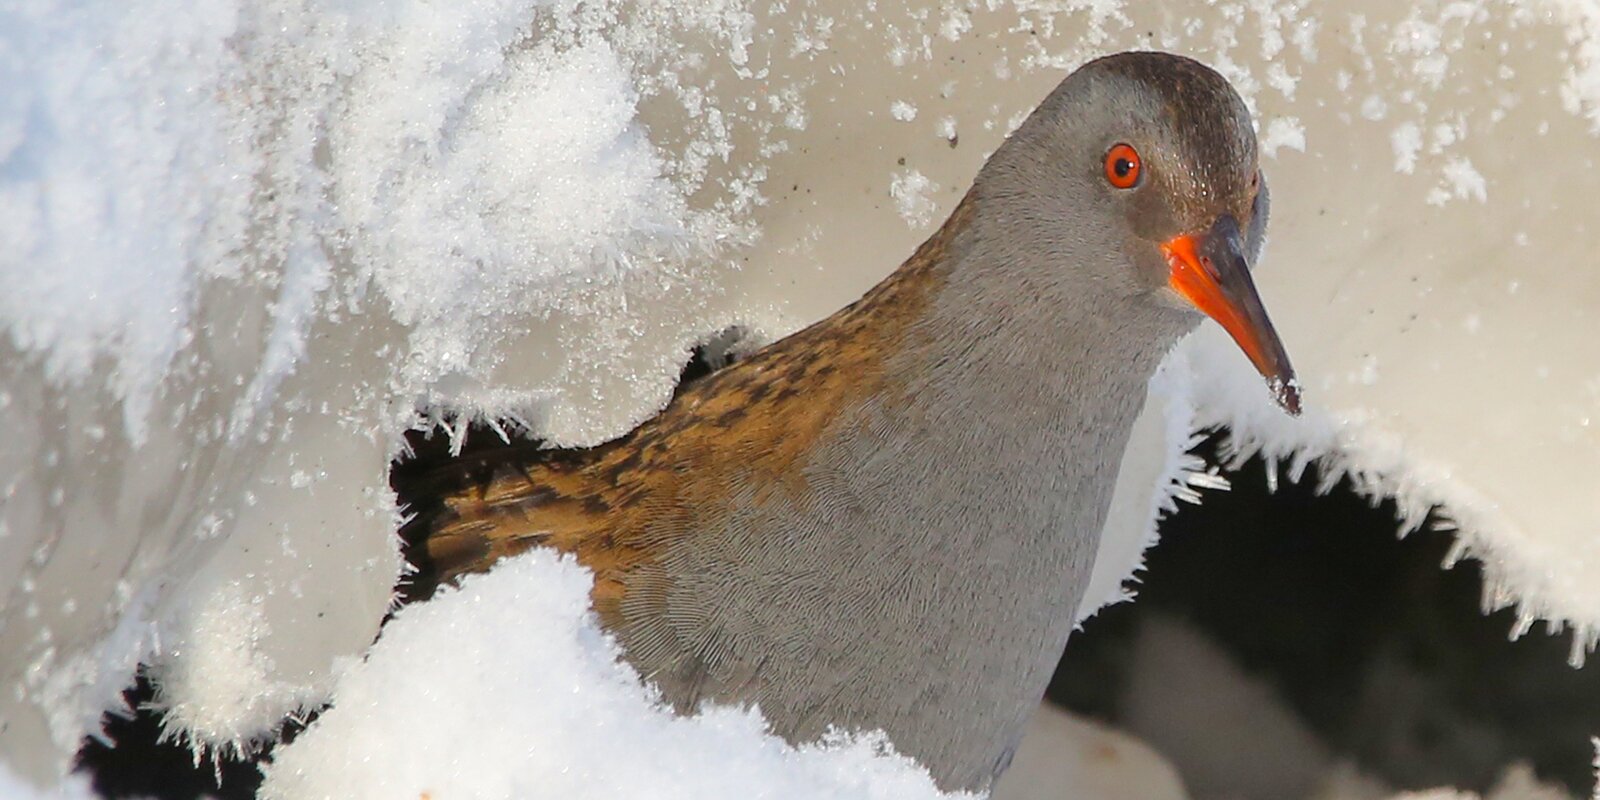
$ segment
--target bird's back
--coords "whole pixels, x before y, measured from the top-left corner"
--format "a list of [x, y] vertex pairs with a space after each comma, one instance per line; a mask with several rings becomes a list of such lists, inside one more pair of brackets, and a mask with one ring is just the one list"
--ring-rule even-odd
[[550, 450], [529, 442], [456, 458], [426, 470], [402, 469], [396, 487], [411, 517], [402, 530], [416, 572], [412, 596], [427, 596], [437, 584], [492, 567], [499, 560], [539, 545], [570, 553], [595, 573], [594, 604], [604, 623], [617, 624], [630, 573], [663, 554], [668, 544], [716, 527], [718, 517], [727, 513], [729, 494], [739, 491], [806, 493], [799, 465], [840, 414], [883, 391], [886, 356], [896, 350], [942, 278], [936, 270], [965, 218], [965, 201], [942, 231], [926, 242], [900, 270], [853, 305], [732, 365], [681, 387], [665, 410], [618, 439], [590, 449]]

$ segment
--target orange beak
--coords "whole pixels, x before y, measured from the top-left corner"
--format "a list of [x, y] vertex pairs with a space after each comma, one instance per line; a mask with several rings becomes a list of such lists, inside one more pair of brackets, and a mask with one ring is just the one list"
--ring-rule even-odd
[[1267, 382], [1277, 401], [1289, 414], [1297, 416], [1301, 410], [1299, 385], [1286, 352], [1263, 306], [1252, 281], [1237, 223], [1232, 215], [1223, 215], [1204, 233], [1180, 235], [1169, 240], [1161, 246], [1169, 265], [1169, 286], [1197, 309], [1217, 322], [1227, 331]]

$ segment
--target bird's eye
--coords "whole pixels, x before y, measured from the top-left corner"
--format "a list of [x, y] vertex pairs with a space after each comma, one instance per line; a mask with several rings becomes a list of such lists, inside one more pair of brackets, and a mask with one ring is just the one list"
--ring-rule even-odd
[[1260, 171], [1258, 168], [1252, 175], [1250, 183], [1250, 188], [1252, 192], [1256, 192], [1258, 190], [1260, 181]]
[[1133, 147], [1124, 143], [1119, 143], [1110, 148], [1105, 157], [1104, 163], [1105, 177], [1112, 186], [1121, 189], [1131, 189], [1139, 183], [1141, 172], [1141, 158]]

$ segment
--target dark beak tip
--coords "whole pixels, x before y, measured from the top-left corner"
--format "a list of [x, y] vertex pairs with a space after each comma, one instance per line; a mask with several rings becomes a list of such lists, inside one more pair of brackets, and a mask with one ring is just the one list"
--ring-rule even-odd
[[1274, 396], [1280, 406], [1292, 417], [1301, 417], [1302, 408], [1300, 387], [1296, 378], [1292, 376], [1285, 380], [1275, 378], [1270, 381]]

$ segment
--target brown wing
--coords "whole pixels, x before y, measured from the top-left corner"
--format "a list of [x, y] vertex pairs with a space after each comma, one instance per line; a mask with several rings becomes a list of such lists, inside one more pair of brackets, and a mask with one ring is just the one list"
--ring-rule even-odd
[[756, 486], [758, 491], [804, 492], [803, 473], [795, 464], [814, 448], [838, 413], [869, 398], [889, 396], [885, 359], [902, 347], [946, 272], [940, 268], [969, 215], [970, 194], [938, 234], [929, 240], [903, 266], [856, 303], [829, 318], [682, 389], [663, 412], [624, 437], [589, 450], [549, 451], [526, 445], [458, 459], [439, 468], [394, 482], [414, 517], [401, 530], [418, 573], [411, 579], [410, 598], [425, 598], [437, 583], [489, 568], [498, 560], [540, 544], [573, 554], [595, 573], [594, 603], [603, 620], [616, 620], [631, 570], [658, 556], [667, 541], [713, 527], [703, 523], [726, 510], [727, 494], [736, 486]]
[[708, 518], [724, 512], [728, 492], [736, 485], [756, 485], [759, 491], [801, 491], [800, 470], [792, 468], [843, 406], [835, 398], [863, 387], [865, 373], [826, 359], [807, 359], [769, 350], [688, 386], [663, 412], [624, 437], [589, 450], [549, 451], [528, 444], [456, 459], [428, 472], [393, 481], [411, 517], [401, 530], [415, 573], [404, 588], [408, 600], [425, 599], [439, 583], [453, 581], [462, 574], [486, 570], [502, 558], [542, 545], [572, 554], [595, 573], [594, 603], [603, 620], [616, 613], [625, 592], [627, 575], [677, 537], [710, 527]]

